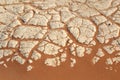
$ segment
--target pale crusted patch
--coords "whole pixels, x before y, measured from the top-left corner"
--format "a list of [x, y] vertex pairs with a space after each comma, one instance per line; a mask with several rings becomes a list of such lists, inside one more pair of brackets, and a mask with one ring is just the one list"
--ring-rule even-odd
[[51, 30], [48, 35], [49, 39], [53, 41], [51, 42], [53, 42], [61, 46], [65, 46], [68, 39], [68, 37], [65, 31], [63, 30]]
[[48, 66], [55, 67], [60, 66], [60, 62], [59, 57], [54, 57], [56, 58], [47, 58], [44, 63]]
[[39, 41], [21, 41], [20, 44], [20, 49], [19, 50], [22, 55], [27, 58], [29, 57], [29, 54], [33, 48], [38, 42]]
[[54, 44], [43, 41], [43, 42], [40, 43], [38, 49], [39, 50], [42, 52], [44, 52], [46, 54], [50, 55], [54, 55], [58, 54], [58, 49], [59, 51], [60, 47], [55, 45]]
[[43, 29], [43, 31], [40, 27], [36, 27], [30, 26], [32, 27], [25, 26], [22, 26], [18, 27], [15, 31], [13, 35], [15, 38], [26, 39], [35, 39], [33, 38], [38, 39], [40, 39], [44, 36], [47, 31], [48, 30]]

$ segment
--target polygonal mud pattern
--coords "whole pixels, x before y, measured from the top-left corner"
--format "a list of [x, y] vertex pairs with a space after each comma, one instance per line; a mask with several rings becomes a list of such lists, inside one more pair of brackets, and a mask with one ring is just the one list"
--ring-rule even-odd
[[30, 71], [32, 68], [32, 64], [36, 61], [42, 59], [42, 57], [48, 56], [45, 60], [44, 58], [44, 63], [48, 66], [56, 67], [62, 65], [68, 60], [70, 60], [70, 67], [74, 67], [76, 63], [77, 63], [76, 58], [83, 58], [86, 56], [93, 55], [90, 61], [93, 64], [99, 63], [99, 61], [103, 60], [106, 65], [106, 69], [114, 70], [116, 71], [115, 67], [113, 68], [112, 66], [116, 66], [119, 64], [120, 60], [120, 0], [43, 0], [8, 0], [0, 0], [0, 55], [0, 64], [6, 67], [8, 62], [14, 62], [16, 61], [22, 65], [24, 64], [28, 64], [27, 71]]

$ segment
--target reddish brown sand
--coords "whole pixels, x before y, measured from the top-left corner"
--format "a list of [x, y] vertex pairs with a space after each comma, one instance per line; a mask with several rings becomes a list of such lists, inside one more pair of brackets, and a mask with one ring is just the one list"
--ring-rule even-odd
[[49, 67], [48, 67], [45, 65], [43, 65], [42, 61], [38, 61], [33, 65], [35, 66], [33, 70], [29, 72], [26, 71], [26, 67], [22, 65], [22, 66], [17, 63], [11, 63], [13, 64], [9, 63], [8, 66], [10, 66], [6, 69], [2, 67], [0, 67], [0, 80], [120, 80], [120, 75], [119, 77], [120, 71], [120, 67], [117, 72], [104, 69], [104, 66], [102, 61], [98, 64], [94, 65], [90, 64], [90, 62], [83, 58], [83, 59], [76, 60], [78, 61], [75, 67], [71, 68], [69, 66], [67, 62], [65, 64], [55, 68]]

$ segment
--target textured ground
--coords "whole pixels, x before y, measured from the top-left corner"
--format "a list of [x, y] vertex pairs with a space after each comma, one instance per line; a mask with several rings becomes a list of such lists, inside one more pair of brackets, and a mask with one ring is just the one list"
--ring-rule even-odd
[[38, 61], [44, 60], [44, 64], [48, 66], [55, 67], [62, 65], [68, 60], [70, 61], [70, 67], [74, 67], [76, 63], [77, 63], [76, 58], [82, 58], [87, 56], [91, 56], [90, 60], [89, 60], [92, 64], [96, 65], [98, 63], [102, 60], [105, 65], [105, 69], [113, 70], [117, 71], [116, 67], [112, 67], [119, 65], [120, 59], [120, 0], [0, 0], [0, 65], [2, 65], [7, 68], [7, 64], [10, 62], [17, 62], [21, 64], [22, 65], [26, 64], [28, 65], [26, 69], [29, 71], [33, 68], [32, 64], [34, 64], [34, 62], [40, 60]]

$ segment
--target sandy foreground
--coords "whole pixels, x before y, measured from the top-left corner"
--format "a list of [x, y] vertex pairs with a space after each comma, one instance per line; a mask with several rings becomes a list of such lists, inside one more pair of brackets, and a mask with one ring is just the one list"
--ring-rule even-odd
[[120, 71], [120, 0], [0, 0], [0, 80], [120, 80], [120, 75], [119, 77]]

